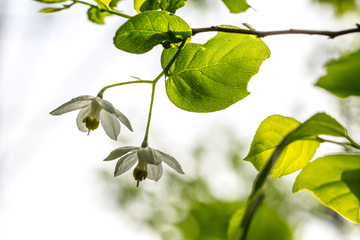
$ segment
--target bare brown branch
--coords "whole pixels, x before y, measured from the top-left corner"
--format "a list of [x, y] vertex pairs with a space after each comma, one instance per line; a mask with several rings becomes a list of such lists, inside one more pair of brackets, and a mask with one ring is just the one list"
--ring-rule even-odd
[[360, 24], [356, 24], [356, 28], [343, 30], [339, 31], [327, 31], [307, 30], [303, 30], [291, 29], [287, 30], [271, 31], [258, 31], [254, 30], [242, 29], [229, 28], [225, 27], [213, 26], [205, 28], [193, 28], [192, 30], [192, 34], [193, 36], [199, 33], [206, 32], [214, 32], [212, 31], [220, 32], [237, 33], [242, 34], [255, 35], [262, 38], [263, 37], [274, 35], [293, 34], [297, 34], [320, 35], [327, 36], [330, 38], [335, 38], [335, 37], [347, 34], [352, 33], [360, 32]]

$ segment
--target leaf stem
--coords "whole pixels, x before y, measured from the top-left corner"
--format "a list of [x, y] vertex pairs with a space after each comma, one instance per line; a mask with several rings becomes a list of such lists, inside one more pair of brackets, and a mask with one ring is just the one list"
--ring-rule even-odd
[[100, 8], [96, 5], [88, 3], [83, 1], [77, 0], [71, 0], [75, 3], [79, 3], [90, 6], [91, 7], [98, 8], [99, 10], [103, 11], [108, 12], [115, 15], [119, 16], [129, 19], [133, 16], [131, 16], [127, 15], [120, 12], [109, 9], [99, 9]]
[[106, 86], [101, 89], [97, 95], [98, 97], [102, 98], [103, 96], [104, 91], [108, 89], [113, 87], [125, 85], [129, 84], [140, 83], [148, 83], [152, 84], [153, 82], [154, 81], [144, 80], [139, 80], [135, 81], [131, 81], [118, 83]]
[[260, 31], [244, 29], [232, 28], [216, 26], [214, 26], [203, 28], [192, 28], [192, 34], [193, 36], [199, 33], [206, 32], [211, 32], [215, 31], [218, 32], [237, 33], [242, 34], [255, 35], [262, 38], [263, 37], [274, 35], [293, 34], [299, 34], [318, 35], [322, 35], [327, 36], [332, 39], [338, 36], [347, 34], [351, 33], [360, 32], [360, 25], [356, 23], [356, 28], [343, 30], [339, 31], [329, 31], [307, 30], [303, 30], [291, 29], [287, 30], [271, 31]]
[[142, 141], [141, 147], [145, 148], [146, 147], [148, 146], [148, 138], [150, 125], [152, 113], [153, 104], [154, 100], [155, 92], [155, 88], [157, 83], [160, 79], [163, 76], [168, 74], [168, 71], [179, 55], [184, 46], [186, 41], [184, 40], [179, 47], [177, 51], [173, 57], [166, 66], [160, 74], [152, 81], [150, 81], [152, 84], [152, 89], [150, 107], [148, 117], [147, 125], [143, 142]]
[[251, 221], [256, 211], [259, 207], [263, 201], [264, 197], [264, 193], [266, 186], [267, 181], [273, 167], [277, 159], [285, 147], [291, 142], [294, 131], [293, 131], [287, 135], [280, 144], [275, 150], [266, 164], [259, 174], [257, 176], [254, 182], [252, 191], [248, 199], [247, 203], [247, 207], [242, 220], [240, 224], [240, 231], [239, 240], [245, 240], [250, 226]]
[[360, 145], [355, 142], [355, 141], [350, 138], [350, 136], [346, 135], [346, 139], [349, 141], [351, 146], [355, 148], [360, 149]]

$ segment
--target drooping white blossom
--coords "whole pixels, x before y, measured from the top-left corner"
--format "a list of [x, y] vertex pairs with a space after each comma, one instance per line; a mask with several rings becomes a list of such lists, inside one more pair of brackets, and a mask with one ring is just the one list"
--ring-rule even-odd
[[111, 139], [116, 140], [120, 132], [121, 128], [119, 121], [125, 125], [130, 131], [133, 131], [131, 124], [127, 117], [113, 106], [111, 103], [98, 97], [91, 96], [87, 95], [83, 95], [73, 99], [63, 104], [59, 107], [51, 112], [49, 113], [54, 116], [81, 109], [78, 115], [76, 120], [77, 126], [80, 131], [90, 133], [90, 131], [98, 128], [100, 121], [106, 133]]
[[141, 147], [129, 146], [121, 147], [114, 150], [103, 161], [108, 161], [113, 160], [119, 158], [116, 165], [114, 173], [115, 177], [120, 175], [127, 171], [137, 162], [137, 166], [134, 168], [133, 175], [137, 183], [137, 187], [139, 184], [139, 182], [148, 178], [151, 180], [158, 181], [162, 177], [163, 169], [161, 164], [164, 162], [169, 166], [179, 173], [184, 174], [183, 170], [177, 160], [170, 155], [153, 148], [147, 147], [143, 148]]

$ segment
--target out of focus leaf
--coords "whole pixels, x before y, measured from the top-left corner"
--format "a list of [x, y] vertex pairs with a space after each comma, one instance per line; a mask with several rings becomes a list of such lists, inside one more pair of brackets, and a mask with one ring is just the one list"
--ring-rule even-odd
[[[246, 239], [249, 240], [292, 240], [292, 235], [291, 230], [284, 220], [280, 218], [276, 211], [270, 208], [263, 204], [259, 208], [256, 212], [253, 219]], [[227, 240], [239, 240], [239, 228], [245, 209], [241, 207], [232, 217], [229, 223]]]
[[247, 4], [246, 0], [222, 0], [228, 8], [229, 9], [231, 13], [240, 13], [245, 11], [249, 8], [251, 7], [251, 6]]
[[88, 17], [89, 20], [97, 24], [105, 24], [104, 20], [105, 18], [106, 17], [111, 15], [111, 14], [107, 12], [103, 12], [101, 11], [96, 7], [91, 7], [88, 11], [87, 13]]
[[45, 3], [51, 3], [49, 4], [53, 3], [56, 3], [65, 2], [68, 0], [36, 0], [34, 1]]
[[114, 9], [118, 6], [116, 5], [122, 0], [111, 0], [110, 4], [109, 2], [109, 7], [113, 9]]
[[44, 13], [53, 13], [58, 12], [67, 8], [45, 8], [40, 10], [39, 11], [39, 12]]
[[328, 91], [337, 96], [342, 98], [347, 97], [352, 95], [356, 96], [360, 96], [360, 48], [358, 51], [349, 55], [343, 57], [338, 60], [330, 62], [327, 66], [327, 74], [319, 79], [316, 85]]
[[340, 15], [343, 14], [356, 10], [356, 0], [314, 0], [312, 1], [318, 2], [322, 4], [326, 4], [332, 6], [335, 12]]
[[100, 9], [105, 10], [109, 10], [109, 5], [111, 1], [112, 0], [94, 0], [97, 4], [99, 8]]
[[293, 192], [295, 193], [305, 189], [310, 191], [326, 206], [331, 208], [346, 218], [356, 223], [360, 223], [360, 155], [350, 155], [341, 154], [337, 155], [329, 155], [315, 160], [308, 164], [300, 173], [296, 179], [293, 188]]

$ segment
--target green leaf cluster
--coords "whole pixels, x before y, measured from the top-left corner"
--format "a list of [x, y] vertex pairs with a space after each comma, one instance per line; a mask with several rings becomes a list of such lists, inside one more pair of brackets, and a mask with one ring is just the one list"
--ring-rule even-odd
[[[360, 185], [357, 184], [360, 178], [360, 155], [356, 154], [352, 155], [341, 154], [328, 156], [317, 159], [310, 163], [308, 163], [321, 143], [328, 141], [320, 137], [324, 135], [342, 138], [348, 140], [348, 143], [330, 141], [331, 142], [343, 145], [349, 145], [358, 148], [360, 147], [349, 137], [345, 128], [334, 119], [325, 113], [318, 113], [306, 121], [302, 124], [291, 118], [283, 117], [278, 115], [270, 116], [261, 123], [255, 135], [248, 155], [245, 160], [250, 161], [260, 172], [254, 186], [254, 189], [249, 201], [248, 206], [258, 206], [255, 200], [262, 196], [263, 190], [267, 175], [278, 177], [294, 172], [303, 168], [302, 172], [298, 176], [294, 185], [293, 191], [297, 192], [304, 189], [310, 190], [325, 205], [333, 209], [349, 220], [359, 223], [359, 219]], [[299, 144], [296, 148], [294, 144]]]
[[[166, 74], [168, 78], [166, 82], [166, 88], [167, 94], [172, 103], [184, 110], [194, 112], [211, 112], [221, 110], [226, 108], [249, 95], [247, 88], [248, 81], [258, 72], [261, 65], [264, 60], [270, 57], [270, 50], [263, 41], [259, 38], [247, 35], [220, 32], [204, 44], [188, 43], [182, 50], [172, 66]], [[176, 48], [170, 48], [163, 51], [161, 62], [163, 68], [165, 68], [176, 52]], [[226, 26], [233, 28], [233, 26]]]
[[150, 51], [155, 46], [159, 44], [163, 44], [165, 45], [175, 43], [179, 43], [191, 37], [191, 29], [186, 22], [179, 17], [171, 14], [165, 11], [148, 11], [139, 14], [133, 17], [123, 24], [117, 31], [114, 38], [114, 43], [117, 48], [132, 53], [141, 54]]

